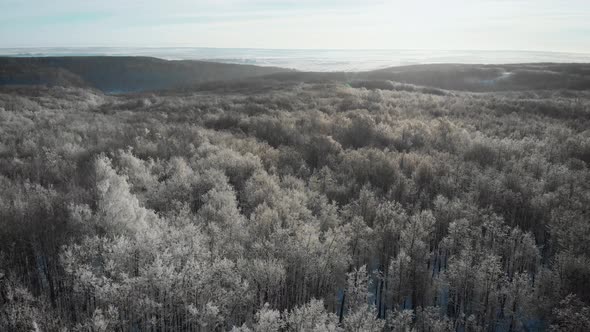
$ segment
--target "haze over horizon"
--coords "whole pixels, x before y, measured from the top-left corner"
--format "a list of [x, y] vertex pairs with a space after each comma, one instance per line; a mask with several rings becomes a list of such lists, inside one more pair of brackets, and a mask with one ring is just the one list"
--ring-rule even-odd
[[342, 71], [354, 72], [409, 65], [453, 63], [472, 64], [544, 63], [583, 63], [590, 62], [590, 54], [549, 52], [521, 51], [418, 50], [357, 50], [301, 49], [265, 49], [243, 48], [196, 48], [190, 47], [148, 48], [126, 47], [73, 47], [67, 48], [58, 47], [54, 48], [0, 48], [0, 56], [27, 57], [70, 56], [144, 56], [170, 60], [196, 60], [288, 68], [303, 71], [314, 71], [319, 72]]
[[413, 2], [371, 0], [360, 3], [351, 0], [339, 1], [332, 0], [319, 2], [310, 0], [254, 1], [237, 0], [205, 1], [171, 0], [165, 4], [154, 1], [89, 1], [57, 0], [50, 3], [38, 0], [28, 1], [2, 0], [0, 4], [0, 48], [19, 47], [78, 47], [97, 46], [120, 47], [176, 47], [183, 46], [229, 48], [296, 49], [397, 49], [460, 50], [519, 50], [590, 53], [590, 2], [577, 0], [559, 2], [544, 0], [453, 0], [442, 3], [432, 0]]

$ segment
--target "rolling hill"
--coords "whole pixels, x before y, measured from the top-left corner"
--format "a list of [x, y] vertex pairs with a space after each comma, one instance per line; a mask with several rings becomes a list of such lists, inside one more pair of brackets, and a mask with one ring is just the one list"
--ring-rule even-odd
[[277, 84], [308, 82], [344, 82], [356, 87], [364, 87], [368, 89], [399, 90], [416, 90], [437, 94], [444, 93], [437, 89], [481, 92], [500, 91], [514, 91], [558, 89], [583, 90], [590, 89], [590, 64], [556, 64], [550, 63], [495, 65], [440, 64], [401, 66], [363, 72], [304, 72], [281, 68], [187, 60], [171, 61], [148, 57], [85, 56], [81, 57], [52, 57], [22, 58], [0, 57], [0, 86], [13, 85], [34, 85], [92, 87], [107, 93], [124, 93], [161, 90], [184, 90], [254, 88], [262, 84], [266, 86]]
[[110, 93], [119, 93], [167, 89], [211, 81], [221, 81], [239, 79], [267, 75], [290, 70], [280, 68], [218, 63], [201, 61], [171, 61], [147, 57], [101, 57], [56, 57], [16, 58], [6, 57], [0, 58], [0, 85], [40, 85], [79, 86], [92, 87]]

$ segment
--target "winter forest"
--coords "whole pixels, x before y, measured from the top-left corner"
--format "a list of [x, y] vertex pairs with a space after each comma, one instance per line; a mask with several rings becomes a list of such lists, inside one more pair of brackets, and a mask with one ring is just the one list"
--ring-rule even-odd
[[453, 89], [445, 79], [431, 87], [388, 81], [351, 81], [338, 78], [286, 79], [277, 76], [272, 80], [193, 86], [176, 90], [111, 94], [81, 84], [47, 84], [40, 86], [5, 86], [0, 88], [0, 331], [132, 331], [333, 332], [388, 331], [402, 332], [473, 331], [590, 331], [590, 92], [581, 88], [537, 86], [554, 80], [532, 76], [532, 89]]

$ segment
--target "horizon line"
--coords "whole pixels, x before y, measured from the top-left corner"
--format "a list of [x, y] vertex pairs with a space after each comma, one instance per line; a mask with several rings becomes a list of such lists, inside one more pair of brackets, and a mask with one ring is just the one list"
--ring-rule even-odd
[[184, 49], [239, 50], [261, 50], [284, 51], [425, 51], [448, 52], [455, 52], [459, 51], [468, 52], [510, 52], [533, 53], [542, 53], [571, 54], [590, 55], [590, 51], [572, 51], [550, 50], [512, 49], [452, 49], [408, 48], [278, 48], [256, 47], [220, 47], [198, 46], [7, 46], [0, 46], [0, 50], [31, 49]]

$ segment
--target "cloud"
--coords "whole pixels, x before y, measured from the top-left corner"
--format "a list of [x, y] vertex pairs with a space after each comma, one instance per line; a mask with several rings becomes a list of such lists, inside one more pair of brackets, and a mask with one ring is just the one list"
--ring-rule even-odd
[[378, 48], [489, 49], [526, 49], [541, 50], [590, 51], [590, 42], [585, 33], [590, 27], [590, 1], [510, 0], [484, 0], [352, 1], [283, 0], [279, 1], [259, 0], [221, 0], [117, 1], [112, 0], [96, 1], [57, 0], [52, 2], [35, 0], [27, 2], [6, 0], [0, 4], [1, 19], [0, 46], [36, 46], [40, 43], [63, 46], [88, 45], [112, 45], [125, 46], [129, 44], [150, 46], [169, 45], [227, 47], [301, 48]]

